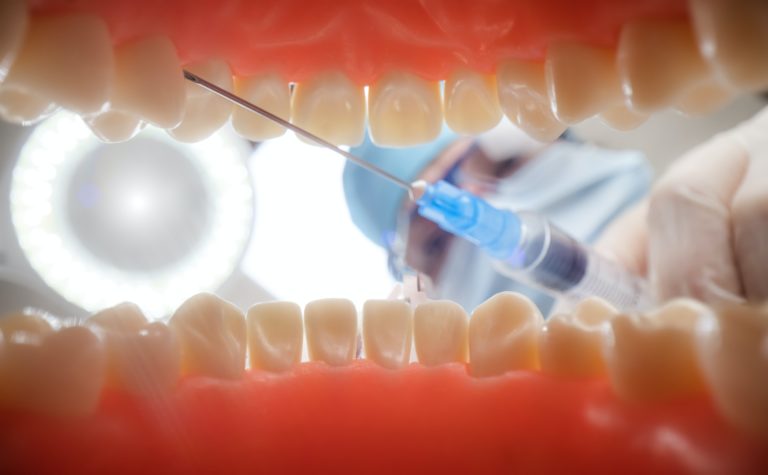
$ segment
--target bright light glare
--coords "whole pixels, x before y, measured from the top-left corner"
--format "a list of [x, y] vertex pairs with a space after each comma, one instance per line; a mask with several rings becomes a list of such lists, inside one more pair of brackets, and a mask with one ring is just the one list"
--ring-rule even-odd
[[[238, 265], [252, 228], [253, 206], [252, 190], [243, 158], [246, 153], [244, 142], [231, 131], [224, 129], [206, 140], [193, 144], [182, 144], [170, 138], [165, 131], [148, 126], [140, 133], [179, 149], [196, 166], [212, 200], [211, 207], [212, 223], [201, 241], [183, 260], [152, 273], [132, 271], [113, 266], [96, 257], [75, 238], [63, 208], [70, 178], [78, 163], [96, 147], [103, 147], [77, 115], [59, 112], [35, 129], [22, 150], [13, 174], [10, 197], [12, 221], [22, 249], [33, 268], [48, 285], [68, 300], [89, 311], [99, 310], [124, 301], [134, 301], [150, 315], [161, 316], [169, 314], [184, 300], [197, 292], [214, 291], [229, 277]], [[152, 215], [154, 193], [136, 187], [128, 188], [124, 203], [125, 211], [144, 217]]]
[[252, 240], [243, 263], [243, 270], [278, 298], [293, 301], [302, 306], [314, 299], [337, 297], [351, 299], [359, 310], [365, 300], [387, 297], [394, 283], [387, 270], [385, 251], [366, 239], [351, 221], [345, 202], [341, 180], [344, 160], [330, 151], [302, 143], [290, 133], [261, 145], [250, 162], [256, 196], [256, 222]]
[[150, 191], [141, 187], [134, 187], [125, 191], [122, 197], [120, 204], [123, 212], [132, 218], [139, 219], [148, 217], [151, 209], [152, 197]]

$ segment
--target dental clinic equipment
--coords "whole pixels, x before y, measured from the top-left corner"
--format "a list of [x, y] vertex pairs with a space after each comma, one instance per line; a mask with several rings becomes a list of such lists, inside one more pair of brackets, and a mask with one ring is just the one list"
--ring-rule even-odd
[[308, 139], [343, 156], [354, 163], [406, 190], [410, 198], [417, 206], [420, 215], [437, 224], [444, 230], [467, 240], [480, 248], [493, 258], [498, 271], [509, 277], [542, 289], [556, 297], [575, 302], [590, 296], [601, 297], [623, 311], [643, 309], [653, 304], [646, 281], [592, 251], [538, 214], [498, 209], [476, 196], [443, 181], [431, 184], [421, 181], [409, 183], [309, 132], [223, 89], [188, 71], [184, 71], [185, 78], [218, 95], [246, 109], [259, 114]]

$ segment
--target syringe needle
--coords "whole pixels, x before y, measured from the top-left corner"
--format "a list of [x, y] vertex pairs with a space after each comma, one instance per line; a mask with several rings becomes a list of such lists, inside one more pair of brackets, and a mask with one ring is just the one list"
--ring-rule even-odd
[[415, 193], [411, 184], [377, 167], [296, 125], [210, 82], [191, 72], [184, 70], [183, 73], [185, 78], [237, 105], [245, 109], [258, 114], [320, 145], [341, 155], [352, 162], [407, 190], [411, 199], [414, 199]]

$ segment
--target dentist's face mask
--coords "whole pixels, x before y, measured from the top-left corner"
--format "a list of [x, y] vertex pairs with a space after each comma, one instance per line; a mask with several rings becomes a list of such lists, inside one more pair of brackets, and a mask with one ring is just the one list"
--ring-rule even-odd
[[[642, 154], [635, 151], [610, 150], [566, 141], [560, 141], [547, 146], [527, 147], [531, 143], [523, 143], [523, 153], [508, 159], [493, 159], [493, 150], [488, 154], [481, 143], [474, 143], [447, 173], [445, 180], [483, 197], [495, 206], [517, 211], [526, 210], [539, 212], [577, 239], [588, 243], [593, 241], [610, 221], [645, 194], [651, 182], [651, 171]], [[468, 242], [453, 236], [417, 215], [415, 210], [404, 215], [407, 223], [400, 223], [401, 242], [405, 243], [405, 265], [429, 276], [433, 286], [431, 297], [457, 301], [469, 312], [489, 297], [501, 291], [516, 291], [528, 295], [546, 315], [554, 303], [553, 299], [541, 291], [529, 288], [497, 273], [493, 268], [491, 259], [483, 252]]]

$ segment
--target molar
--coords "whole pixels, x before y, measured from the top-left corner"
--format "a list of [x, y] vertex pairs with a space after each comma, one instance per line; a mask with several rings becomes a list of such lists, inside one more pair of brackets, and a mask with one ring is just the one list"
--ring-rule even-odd
[[536, 62], [513, 60], [505, 60], [499, 64], [497, 72], [498, 90], [501, 107], [507, 117], [532, 137], [541, 141], [554, 141], [567, 127], [555, 118], [550, 107], [550, 102], [547, 92], [544, 64]]
[[336, 145], [359, 145], [364, 138], [365, 124], [365, 97], [363, 87], [355, 85], [342, 72], [327, 72], [316, 75], [305, 81], [296, 84], [291, 101], [291, 121], [296, 125]]
[[728, 420], [739, 428], [768, 438], [768, 306], [761, 310], [754, 307], [732, 305], [706, 315], [699, 322], [696, 329], [696, 353], [704, 375], [716, 404]]
[[58, 110], [58, 107], [53, 103], [37, 96], [13, 89], [5, 88], [0, 85], [0, 117], [6, 121], [26, 126], [35, 124], [50, 116]]
[[377, 144], [385, 146], [411, 146], [431, 141], [439, 136], [442, 125], [442, 104], [439, 83], [425, 80], [406, 72], [391, 72], [381, 77], [370, 86], [368, 100], [369, 124], [371, 139]]
[[323, 361], [332, 366], [343, 366], [351, 362], [355, 355], [357, 347], [357, 320], [356, 309], [351, 301], [344, 299], [321, 299], [308, 303], [304, 310], [305, 328], [309, 358], [314, 361]]
[[291, 302], [264, 302], [252, 306], [247, 313], [247, 324], [250, 367], [278, 373], [287, 371], [300, 362], [302, 353], [303, 339], [303, 331], [301, 311], [299, 306]]
[[412, 339], [412, 309], [406, 302], [395, 300], [370, 300], [365, 302], [363, 309], [363, 337], [365, 352], [367, 358], [386, 368], [393, 369], [398, 369], [407, 365], [410, 359]]
[[623, 100], [615, 62], [615, 51], [572, 42], [559, 41], [549, 45], [545, 65], [547, 86], [553, 112], [556, 118], [565, 123], [570, 124], [578, 123]]
[[499, 102], [495, 76], [485, 75], [472, 71], [461, 69], [450, 75], [445, 83], [445, 95], [444, 99], [445, 121], [450, 128], [458, 133], [473, 135], [481, 133], [494, 127], [500, 122], [502, 114]]
[[[263, 108], [283, 119], [288, 120], [290, 116], [290, 91], [288, 83], [279, 75], [273, 72], [261, 75], [234, 78], [235, 94], [258, 106]], [[235, 106], [232, 116], [232, 124], [237, 133], [248, 140], [257, 141], [262, 141], [280, 136], [285, 132], [285, 128], [255, 113]]]
[[12, 64], [21, 47], [28, 24], [28, 18], [26, 0], [3, 0], [0, 4], [0, 84], [5, 79]]
[[51, 318], [46, 314], [36, 312], [26, 311], [24, 312], [11, 314], [0, 317], [0, 329], [7, 339], [13, 338], [16, 333], [21, 333], [42, 336], [52, 332], [54, 329]]
[[178, 126], [184, 116], [186, 94], [184, 80], [174, 45], [167, 37], [155, 36], [141, 39], [121, 46], [115, 51], [116, 79], [108, 110], [118, 111], [162, 128], [170, 129]]
[[167, 326], [159, 322], [149, 323], [137, 305], [124, 303], [96, 313], [88, 319], [88, 324], [104, 333], [107, 358], [107, 385], [127, 390], [134, 393], [148, 395], [156, 395], [168, 390], [177, 382], [180, 374], [180, 347], [175, 335]]
[[577, 378], [598, 376], [605, 373], [605, 364], [602, 352], [602, 334], [605, 323], [618, 313], [616, 309], [606, 302], [597, 298], [589, 298], [579, 303], [571, 314], [557, 314], [548, 319], [539, 336], [539, 350], [542, 370], [554, 374]]
[[703, 388], [703, 381], [694, 355], [694, 327], [698, 318], [710, 312], [707, 308], [693, 300], [679, 299], [668, 303], [654, 313], [638, 316], [619, 315], [611, 319], [604, 341], [604, 351], [608, 372], [613, 388], [620, 397], [630, 401], [652, 401], [665, 399], [698, 391]]
[[468, 358], [468, 316], [462, 307], [454, 302], [445, 300], [424, 302], [414, 310], [414, 343], [419, 362], [427, 366], [433, 366], [456, 362], [465, 363]]
[[227, 379], [237, 379], [241, 377], [244, 370], [246, 347], [246, 326], [243, 313], [233, 305], [211, 294], [201, 293], [186, 300], [176, 311], [170, 320], [169, 325], [177, 334], [181, 345], [182, 363], [182, 374], [202, 375]]
[[106, 359], [102, 342], [92, 331], [84, 327], [70, 327], [55, 331], [44, 329], [18, 328], [14, 331], [2, 331], [4, 338], [4, 353], [0, 363], [0, 399], [7, 407], [55, 416], [75, 416], [88, 414], [94, 410], [99, 400], [103, 382]]
[[[168, 131], [170, 135], [182, 142], [195, 142], [205, 139], [221, 128], [230, 118], [234, 106], [225, 99], [191, 82], [186, 83], [186, 101], [183, 119], [178, 126]], [[208, 60], [186, 65], [186, 69], [228, 91], [233, 90], [233, 82], [231, 70], [226, 62], [221, 60]]]
[[75, 14], [50, 16], [33, 18], [30, 22], [24, 42], [10, 69], [2, 87], [19, 91], [38, 98], [47, 104], [53, 102], [80, 114], [94, 113], [102, 109], [108, 99], [114, 80], [114, 59], [111, 39], [105, 23], [95, 16]]
[[618, 50], [618, 68], [624, 93], [633, 109], [642, 112], [652, 112], [675, 103], [690, 86], [709, 76], [708, 67], [700, 55], [692, 32], [687, 22], [663, 21], [635, 21], [624, 26], [620, 36]]
[[469, 337], [470, 371], [472, 375], [479, 377], [500, 375], [511, 370], [533, 370], [539, 368], [538, 345], [538, 334], [543, 321], [542, 315], [534, 304], [525, 296], [512, 292], [502, 292], [490, 298], [476, 308], [469, 321]]
[[768, 4], [763, 0], [740, 0], [725, 2], [718, 0], [689, 0], [692, 21], [698, 40], [701, 53], [718, 72], [732, 85], [740, 89], [758, 91], [768, 87], [768, 62], [765, 58], [768, 53]]

